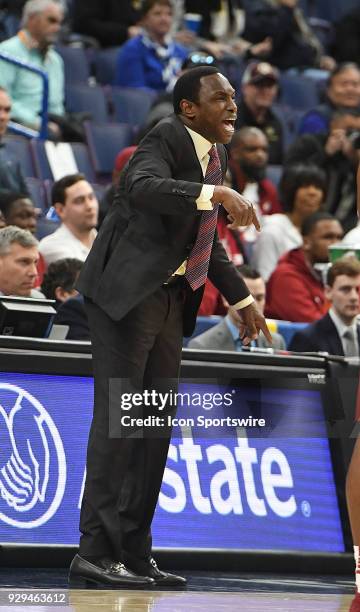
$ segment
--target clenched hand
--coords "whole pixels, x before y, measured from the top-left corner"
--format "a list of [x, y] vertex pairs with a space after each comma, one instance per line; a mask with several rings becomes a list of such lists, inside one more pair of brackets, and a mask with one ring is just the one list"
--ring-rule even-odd
[[249, 201], [236, 191], [226, 186], [215, 186], [214, 193], [212, 200], [213, 203], [221, 203], [228, 213], [228, 220], [230, 221], [229, 228], [234, 229], [238, 227], [246, 227], [253, 224], [258, 231], [260, 231], [260, 224], [254, 208], [251, 202]]

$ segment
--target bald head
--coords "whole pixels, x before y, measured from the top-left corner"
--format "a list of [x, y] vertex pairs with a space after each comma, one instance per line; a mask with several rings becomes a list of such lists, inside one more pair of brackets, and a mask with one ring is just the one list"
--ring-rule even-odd
[[261, 180], [265, 177], [266, 170], [266, 166], [268, 162], [268, 142], [266, 137], [262, 131], [255, 127], [244, 127], [235, 133], [231, 143], [231, 152], [230, 150], [231, 159], [238, 164], [248, 180], [257, 182]]
[[233, 137], [231, 144], [231, 148], [236, 147], [243, 144], [248, 138], [255, 138], [267, 142], [266, 136], [264, 134], [259, 128], [251, 126], [246, 126], [237, 131], [236, 131]]

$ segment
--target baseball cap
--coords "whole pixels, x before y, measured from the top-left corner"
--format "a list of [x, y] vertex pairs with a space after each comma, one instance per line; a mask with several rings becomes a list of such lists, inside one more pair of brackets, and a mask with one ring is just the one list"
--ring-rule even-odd
[[279, 79], [279, 73], [277, 69], [273, 66], [267, 62], [251, 62], [247, 67], [243, 75], [242, 84], [248, 84], [257, 85], [265, 82], [274, 83], [272, 84], [278, 83]]

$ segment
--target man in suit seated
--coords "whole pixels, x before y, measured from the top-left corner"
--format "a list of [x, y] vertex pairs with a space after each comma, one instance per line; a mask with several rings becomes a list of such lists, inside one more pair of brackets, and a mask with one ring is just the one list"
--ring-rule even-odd
[[328, 272], [327, 283], [325, 290], [327, 299], [331, 302], [331, 308], [325, 316], [294, 335], [289, 346], [289, 350], [304, 352], [324, 351], [336, 355], [351, 357], [360, 355], [360, 329], [358, 316], [360, 312], [360, 262], [355, 258], [344, 257], [335, 262]]
[[[188, 348], [234, 351], [241, 352], [243, 346], [240, 338], [241, 332], [241, 320], [236, 310], [230, 306], [226, 317], [219, 323], [205, 332], [190, 340]], [[237, 267], [254, 299], [259, 311], [263, 314], [264, 310], [266, 297], [266, 289], [264, 281], [258, 272], [246, 264]], [[285, 340], [279, 333], [272, 333], [272, 345], [267, 341], [264, 335], [260, 333], [258, 339], [251, 343], [252, 346], [260, 348], [267, 348], [271, 347], [277, 350], [282, 350], [286, 349]]]
[[66, 340], [78, 340], [85, 341], [90, 340], [90, 330], [84, 306], [84, 300], [83, 296], [79, 294], [66, 300], [60, 306], [54, 321], [55, 324], [60, 325], [68, 326], [69, 328], [66, 336]]

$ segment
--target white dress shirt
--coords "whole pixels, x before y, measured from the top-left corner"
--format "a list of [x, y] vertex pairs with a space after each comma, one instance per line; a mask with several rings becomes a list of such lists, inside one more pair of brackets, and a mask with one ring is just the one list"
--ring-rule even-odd
[[[203, 172], [203, 176], [205, 177], [208, 164], [210, 159], [209, 152], [213, 145], [214, 144], [210, 142], [198, 133], [185, 126], [192, 139], [197, 157]], [[215, 185], [204, 184], [200, 194], [196, 201], [196, 203], [198, 210], [212, 210], [213, 206], [211, 199], [214, 193]], [[250, 295], [232, 306], [237, 309], [243, 308], [249, 305], [254, 301], [253, 297]], [[180, 275], [185, 274], [186, 268], [186, 260], [174, 273]]]
[[[56, 231], [42, 239], [39, 244], [39, 250], [45, 261], [47, 267], [53, 262], [65, 258], [75, 258], [84, 262], [91, 249], [84, 244], [68, 229], [66, 225], [62, 224]], [[92, 231], [94, 240], [97, 232], [94, 228]]]

